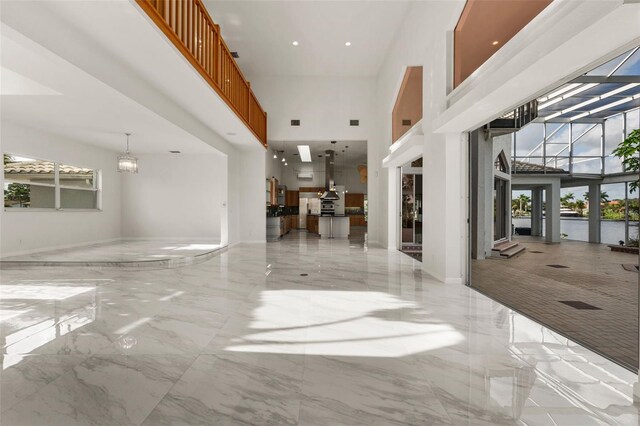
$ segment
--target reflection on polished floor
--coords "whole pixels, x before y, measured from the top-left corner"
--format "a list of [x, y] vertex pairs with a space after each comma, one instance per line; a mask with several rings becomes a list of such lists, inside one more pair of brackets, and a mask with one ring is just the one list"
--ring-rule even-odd
[[[516, 240], [527, 248], [523, 255], [506, 261], [496, 260], [474, 261], [472, 267], [472, 286], [490, 297], [515, 309], [634, 370], [638, 367], [638, 271], [624, 269], [623, 265], [637, 265], [638, 256], [633, 254], [613, 252], [606, 245], [564, 240], [561, 244], [547, 244], [534, 238], [521, 237]], [[587, 303], [599, 309], [577, 309], [560, 301], [575, 301]]]
[[138, 271], [118, 269], [62, 268], [2, 271], [2, 322], [1, 425], [218, 425], [223, 424], [290, 425], [500, 425], [523, 424], [560, 425], [637, 424], [638, 408], [631, 403], [634, 374], [464, 286], [441, 284], [420, 272], [420, 263], [399, 252], [366, 246], [366, 240], [323, 240], [294, 232], [278, 243], [238, 245], [203, 263], [182, 268]]

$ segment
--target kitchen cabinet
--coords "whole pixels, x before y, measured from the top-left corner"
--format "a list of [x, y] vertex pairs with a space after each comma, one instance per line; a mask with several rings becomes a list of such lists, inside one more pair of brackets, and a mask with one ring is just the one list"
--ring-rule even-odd
[[365, 216], [363, 215], [350, 215], [349, 217], [351, 226], [366, 226]]
[[366, 194], [358, 193], [349, 193], [345, 194], [345, 207], [355, 207], [364, 208], [364, 195]]
[[318, 216], [314, 216], [308, 215], [307, 218], [307, 231], [310, 233], [319, 234], [319, 218]]
[[287, 190], [286, 193], [285, 202], [285, 206], [299, 206], [299, 191], [295, 190]]

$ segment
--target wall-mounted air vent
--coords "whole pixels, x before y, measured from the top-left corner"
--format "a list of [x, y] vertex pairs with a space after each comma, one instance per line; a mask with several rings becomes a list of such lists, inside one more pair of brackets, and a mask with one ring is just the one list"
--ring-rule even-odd
[[176, 154], [178, 154], [182, 152], [178, 150], [177, 150], [170, 150], [169, 153]]
[[312, 180], [313, 178], [313, 172], [300, 172], [297, 174], [297, 178], [300, 180]]
[[402, 125], [405, 126], [411, 126], [411, 120], [409, 119], [403, 119], [402, 121]]
[[350, 120], [350, 126], [359, 126], [359, 120]]
[[238, 57], [239, 59], [239, 55], [237, 51], [232, 51], [234, 52], [231, 52], [232, 57], [237, 59]]
[[300, 120], [298, 119], [292, 119], [291, 122], [291, 126], [300, 126]]

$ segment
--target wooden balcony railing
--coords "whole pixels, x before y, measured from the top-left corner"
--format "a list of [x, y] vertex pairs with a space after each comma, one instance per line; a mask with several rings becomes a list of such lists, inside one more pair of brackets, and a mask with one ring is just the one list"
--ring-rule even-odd
[[221, 35], [219, 26], [213, 22], [201, 0], [135, 0], [139, 5], [189, 61], [255, 135], [266, 148], [267, 144], [267, 115], [260, 105], [250, 87], [250, 83], [245, 79]]

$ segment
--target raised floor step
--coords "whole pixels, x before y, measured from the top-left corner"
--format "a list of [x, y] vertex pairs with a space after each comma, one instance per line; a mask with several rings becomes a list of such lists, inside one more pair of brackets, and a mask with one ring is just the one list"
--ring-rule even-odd
[[504, 251], [500, 251], [500, 257], [506, 258], [508, 259], [518, 255], [525, 251], [527, 249], [523, 246], [519, 246], [517, 243], [516, 246]]
[[506, 242], [500, 243], [496, 245], [492, 248], [492, 251], [497, 251], [501, 253], [519, 245], [519, 242], [507, 241]]

